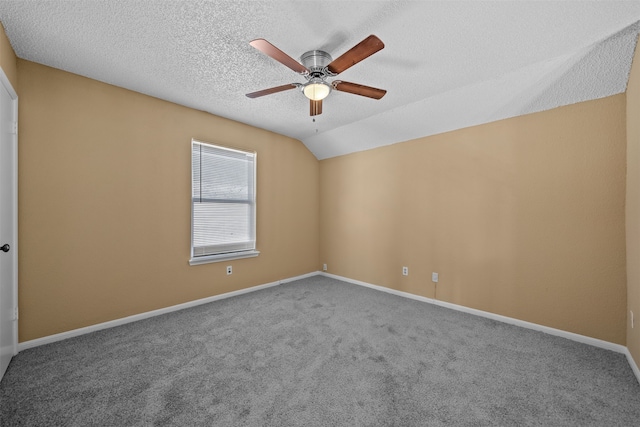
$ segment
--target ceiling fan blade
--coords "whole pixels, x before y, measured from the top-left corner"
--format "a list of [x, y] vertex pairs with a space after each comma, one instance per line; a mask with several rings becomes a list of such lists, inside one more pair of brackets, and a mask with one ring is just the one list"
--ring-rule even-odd
[[314, 116], [322, 114], [322, 100], [314, 101], [315, 100], [310, 100], [310, 116]]
[[387, 90], [380, 89], [353, 83], [341, 81], [333, 81], [333, 88], [339, 91], [346, 92], [371, 98], [376, 99], [380, 99], [386, 94]]
[[298, 87], [294, 84], [288, 84], [280, 86], [279, 86], [246, 94], [247, 97], [251, 98], [255, 98], [287, 90], [292, 89]]
[[338, 74], [370, 56], [375, 53], [384, 48], [384, 43], [379, 38], [374, 35], [371, 35], [330, 63], [327, 67], [330, 72], [334, 74]]
[[296, 72], [302, 74], [308, 74], [309, 70], [297, 61], [276, 47], [265, 39], [257, 39], [250, 42], [250, 45]]

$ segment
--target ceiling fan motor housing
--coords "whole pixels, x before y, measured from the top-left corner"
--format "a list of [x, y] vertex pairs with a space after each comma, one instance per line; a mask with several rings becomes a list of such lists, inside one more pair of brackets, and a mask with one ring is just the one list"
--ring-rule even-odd
[[303, 54], [300, 58], [301, 63], [310, 71], [310, 76], [311, 78], [315, 77], [326, 78], [329, 74], [326, 68], [333, 60], [330, 54], [324, 51], [320, 50], [313, 50], [307, 52]]

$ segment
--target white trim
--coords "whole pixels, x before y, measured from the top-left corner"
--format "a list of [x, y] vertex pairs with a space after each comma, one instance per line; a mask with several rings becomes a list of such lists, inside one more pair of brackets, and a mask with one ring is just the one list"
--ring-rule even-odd
[[624, 352], [627, 358], [628, 362], [638, 381], [640, 384], [640, 369], [636, 363], [628, 348], [625, 347], [625, 352]]
[[1, 66], [0, 69], [0, 84], [2, 84], [6, 89], [13, 100], [17, 100], [18, 96], [16, 92], [6, 74], [2, 68]]
[[517, 326], [542, 332], [552, 335], [562, 337], [574, 341], [613, 351], [625, 354], [629, 351], [625, 346], [594, 338], [537, 324], [472, 308], [429, 298], [381, 286], [375, 285], [360, 281], [324, 272], [320, 272], [321, 275], [365, 287], [407, 298], [463, 312]]
[[424, 297], [405, 292], [352, 279], [320, 271], [310, 273], [235, 291], [209, 297], [143, 313], [61, 333], [23, 342], [18, 344], [18, 352], [31, 348], [59, 341], [97, 331], [114, 327], [160, 315], [220, 300], [319, 275], [399, 296], [487, 318], [525, 328], [539, 331], [597, 347], [625, 354], [635, 376], [640, 383], [640, 370], [634, 360], [627, 347], [617, 344], [561, 330], [496, 314]]
[[[14, 335], [13, 352], [14, 356], [18, 354], [19, 318], [18, 286], [19, 258], [18, 209], [18, 153], [19, 149], [18, 144], [18, 131], [12, 135], [14, 152], [13, 157], [13, 241], [14, 245], [13, 250], [13, 277], [14, 299], [14, 323], [13, 327]], [[13, 100], [13, 120], [17, 128], [18, 121], [18, 100], [17, 95]]]
[[200, 299], [176, 305], [134, 315], [102, 323], [68, 331], [24, 342], [18, 343], [18, 350], [21, 351], [31, 348], [79, 336], [93, 332], [118, 326], [172, 312], [189, 308], [216, 301], [260, 290], [301, 279], [314, 276], [319, 272], [310, 273], [277, 281], [251, 287]]
[[227, 261], [252, 257], [256, 257], [261, 253], [256, 250], [249, 250], [247, 251], [236, 252], [213, 255], [194, 257], [189, 260], [189, 265], [198, 265], [223, 261]]
[[285, 279], [280, 280], [280, 283], [283, 284], [288, 283], [299, 280], [315, 276], [320, 275], [320, 271], [317, 271], [313, 272], [297, 276]]

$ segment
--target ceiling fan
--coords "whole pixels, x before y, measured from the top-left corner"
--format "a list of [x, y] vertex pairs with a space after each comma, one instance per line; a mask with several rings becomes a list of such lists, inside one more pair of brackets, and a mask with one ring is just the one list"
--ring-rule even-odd
[[371, 35], [334, 60], [329, 53], [321, 50], [314, 50], [304, 53], [300, 58], [300, 63], [264, 39], [257, 39], [250, 42], [251, 46], [305, 77], [306, 83], [292, 83], [246, 94], [250, 98], [255, 98], [295, 88], [299, 89], [310, 101], [310, 116], [322, 114], [322, 100], [327, 97], [333, 89], [375, 99], [380, 99], [386, 94], [386, 90], [338, 80], [327, 83], [326, 79], [336, 76], [356, 64], [384, 48], [384, 44], [376, 35]]

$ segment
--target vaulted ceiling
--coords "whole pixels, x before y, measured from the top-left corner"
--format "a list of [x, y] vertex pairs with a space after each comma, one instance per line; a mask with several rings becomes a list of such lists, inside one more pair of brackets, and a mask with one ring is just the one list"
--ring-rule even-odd
[[[0, 20], [18, 57], [300, 139], [319, 160], [506, 118], [624, 92], [640, 27], [640, 1], [272, 1], [60, 0], [24, 1], [4, 0], [0, 2]], [[334, 90], [324, 102], [323, 113], [313, 120], [309, 115], [309, 101], [296, 89], [250, 100], [244, 94], [289, 83], [305, 83], [305, 78], [248, 45], [252, 39], [264, 38], [295, 59], [308, 50], [322, 49], [337, 57], [372, 33], [384, 42], [385, 48], [342, 73], [340, 79], [388, 90], [380, 101]]]

